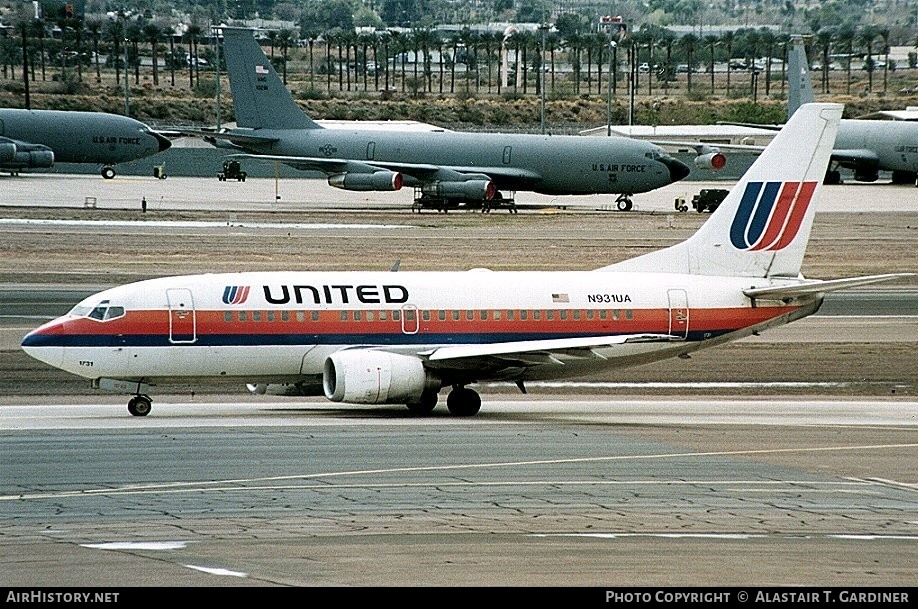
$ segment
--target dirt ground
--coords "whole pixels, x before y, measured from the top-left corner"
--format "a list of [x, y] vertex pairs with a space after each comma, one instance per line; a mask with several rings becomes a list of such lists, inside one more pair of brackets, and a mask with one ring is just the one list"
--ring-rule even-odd
[[[0, 284], [49, 284], [105, 286], [162, 275], [253, 270], [389, 270], [398, 259], [401, 270], [464, 270], [481, 266], [497, 270], [588, 270], [679, 242], [696, 230], [708, 215], [527, 210], [517, 214], [464, 212], [412, 214], [409, 210], [356, 212], [286, 212], [234, 215], [240, 226], [205, 229], [191, 227], [166, 230], [152, 226], [155, 221], [213, 222], [213, 212], [149, 212], [142, 218], [150, 227], [123, 226], [91, 228], [54, 225], [0, 224]], [[777, 394], [804, 392], [843, 396], [872, 395], [882, 398], [913, 396], [918, 392], [918, 345], [914, 342], [866, 342], [861, 339], [855, 342], [741, 342], [697, 353], [688, 360], [670, 361], [608, 373], [590, 380], [637, 382], [818, 382], [827, 384], [805, 390], [778, 386], [772, 390]], [[804, 276], [823, 279], [869, 274], [918, 271], [918, 212], [876, 213], [818, 213], [803, 269]], [[49, 368], [14, 348], [0, 351], [0, 396], [25, 395], [90, 394], [89, 382]], [[12, 208], [0, 206], [0, 218], [41, 218], [87, 220], [139, 220], [137, 211], [121, 210]], [[225, 390], [217, 387], [177, 387], [177, 392]], [[283, 228], [290, 223], [324, 225], [329, 228]], [[885, 286], [914, 288], [918, 279]], [[649, 394], [671, 391], [647, 386], [638, 393]], [[706, 394], [712, 389], [679, 389], [686, 394]], [[269, 228], [244, 227], [247, 222], [271, 223]], [[357, 228], [368, 223], [390, 227], [377, 229]]]

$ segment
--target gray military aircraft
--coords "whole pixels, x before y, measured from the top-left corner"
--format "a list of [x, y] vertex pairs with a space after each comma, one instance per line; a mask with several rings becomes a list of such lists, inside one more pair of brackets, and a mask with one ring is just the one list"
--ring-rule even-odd
[[[834, 147], [824, 180], [825, 184], [842, 184], [840, 167], [852, 170], [854, 181], [871, 182], [878, 180], [880, 171], [890, 171], [893, 184], [918, 184], [918, 122], [901, 120], [841, 119]], [[815, 97], [802, 36], [792, 36], [788, 55], [788, 119], [802, 104], [815, 102]], [[740, 123], [744, 125], [777, 131], [781, 129], [782, 125], [752, 125]], [[755, 147], [744, 147], [749, 150]]]
[[224, 45], [237, 128], [206, 134], [241, 153], [237, 156], [284, 163], [297, 168], [323, 172], [331, 186], [352, 191], [394, 191], [406, 186], [416, 188], [416, 203], [434, 206], [468, 204], [493, 205], [505, 199], [502, 191], [530, 191], [552, 195], [595, 194], [616, 194], [618, 210], [632, 209], [631, 195], [663, 187], [689, 175], [689, 168], [651, 143], [622, 138], [456, 132], [445, 129], [425, 132], [365, 129], [357, 121], [352, 128], [324, 129], [300, 109], [249, 29], [224, 28]]
[[0, 170], [15, 175], [24, 169], [48, 169], [55, 163], [85, 163], [101, 165], [100, 174], [108, 180], [115, 176], [114, 165], [146, 157], [167, 149], [172, 145], [169, 140], [140, 121], [124, 116], [99, 112], [12, 109], [0, 107]]
[[[852, 170], [856, 181], [871, 182], [878, 180], [879, 171], [890, 171], [893, 184], [918, 184], [918, 122], [889, 120], [841, 119], [829, 167], [825, 179], [825, 184], [841, 184], [840, 166]], [[813, 102], [815, 98], [802, 37], [793, 37], [789, 55], [788, 72], [789, 76], [788, 119], [802, 104]]]

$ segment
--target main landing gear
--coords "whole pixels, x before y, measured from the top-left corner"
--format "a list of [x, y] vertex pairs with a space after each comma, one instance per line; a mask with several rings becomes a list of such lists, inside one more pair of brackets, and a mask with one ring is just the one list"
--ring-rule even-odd
[[629, 211], [633, 208], [633, 204], [630, 193], [622, 193], [617, 197], [616, 202], [616, 206], [619, 211]]
[[[481, 405], [481, 398], [477, 392], [464, 386], [455, 385], [447, 397], [447, 406], [451, 414], [458, 416], [473, 416], [479, 412]], [[419, 401], [415, 403], [410, 403], [406, 405], [411, 413], [417, 415], [427, 415], [432, 412], [438, 401], [438, 393], [434, 391], [427, 391], [422, 394]]]
[[113, 179], [116, 174], [114, 167], [110, 166], [111, 165], [107, 165], [102, 167], [100, 171], [100, 175], [105, 179]]
[[481, 405], [481, 399], [478, 393], [473, 390], [466, 387], [456, 385], [450, 393], [447, 400], [447, 406], [450, 412], [456, 416], [473, 416], [479, 412]]
[[128, 403], [128, 410], [131, 415], [136, 416], [146, 416], [151, 411], [152, 401], [150, 397], [142, 393], [131, 398]]

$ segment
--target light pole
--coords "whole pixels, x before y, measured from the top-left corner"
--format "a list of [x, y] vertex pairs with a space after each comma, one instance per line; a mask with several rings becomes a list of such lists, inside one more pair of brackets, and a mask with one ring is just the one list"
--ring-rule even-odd
[[124, 96], [125, 116], [130, 116], [129, 86], [128, 63], [128, 37], [127, 33], [128, 23], [128, 19], [131, 15], [131, 11], [119, 11], [119, 18], [123, 21], [124, 53]]
[[615, 65], [615, 60], [617, 44], [614, 40], [610, 40], [609, 45], [610, 49], [609, 72], [607, 79], [607, 136], [611, 136], [611, 105], [612, 93]]
[[541, 133], [545, 135], [545, 121], [546, 103], [545, 80], [545, 56], [546, 34], [548, 27], [549, 27], [547, 23], [543, 23], [540, 27], [541, 33], [541, 42], [539, 68], [540, 72], [539, 79], [540, 77], [541, 107]]
[[221, 41], [220, 34], [222, 31], [222, 23], [221, 26], [216, 26], [212, 27], [212, 31], [215, 37], [216, 59], [215, 69], [216, 75], [216, 102], [217, 106], [216, 129], [219, 133], [221, 129], [221, 119], [222, 115], [221, 100], [221, 84], [220, 79], [221, 75], [220, 68], [220, 55]]

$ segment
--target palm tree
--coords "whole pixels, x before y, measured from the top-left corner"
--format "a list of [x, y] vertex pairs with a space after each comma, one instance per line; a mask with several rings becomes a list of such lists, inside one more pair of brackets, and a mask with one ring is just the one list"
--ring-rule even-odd
[[875, 64], [873, 58], [873, 45], [878, 35], [878, 30], [876, 26], [872, 25], [865, 25], [857, 35], [857, 39], [862, 46], [866, 48], [867, 52], [867, 57], [864, 66], [868, 73], [868, 84], [867, 91], [872, 93], [873, 87], [873, 73], [875, 68]]
[[[309, 78], [310, 86], [313, 86], [314, 82], [314, 46], [316, 41], [319, 36], [319, 32], [312, 29], [307, 29], [304, 34], [308, 44], [309, 68]], [[376, 48], [374, 44], [374, 53]]]
[[143, 25], [143, 36], [150, 44], [152, 56], [153, 78], [153, 84], [157, 87], [159, 83], [158, 72], [158, 45], [162, 32], [162, 28], [154, 22], [149, 22]]
[[770, 93], [771, 69], [772, 62], [774, 51], [774, 47], [778, 39], [773, 32], [766, 28], [762, 28], [759, 35], [759, 41], [761, 46], [764, 50], [766, 59], [765, 70], [765, 94], [767, 97]]
[[889, 28], [885, 27], [878, 28], [878, 35], [882, 41], [883, 49], [882, 49], [885, 55], [883, 79], [883, 90], [884, 94], [887, 92], [888, 76], [890, 45], [889, 47], [890, 32]]
[[295, 32], [289, 29], [283, 29], [279, 32], [278, 41], [281, 47], [282, 58], [283, 80], [284, 84], [287, 85], [287, 68], [290, 48], [295, 45], [296, 40], [296, 36]]
[[126, 39], [131, 43], [131, 54], [129, 58], [131, 63], [134, 65], [135, 77], [135, 84], [139, 84], [139, 70], [140, 66], [139, 53], [139, 45], [140, 41], [143, 37], [143, 32], [141, 24], [135, 21], [128, 26]]
[[[116, 81], [116, 85], [120, 85], [120, 63], [121, 59], [120, 46], [124, 38], [124, 26], [122, 21], [118, 19], [112, 19], [108, 24], [106, 33], [111, 40], [113, 49], [112, 56], [113, 63], [115, 67]], [[125, 64], [125, 78], [127, 78], [127, 67]]]
[[173, 88], [175, 85], [175, 70], [176, 66], [175, 43], [175, 33], [174, 29], [170, 27], [165, 31], [168, 33], [169, 47], [169, 55], [170, 59], [169, 63], [170, 73], [170, 83]]
[[679, 40], [679, 45], [685, 52], [688, 66], [687, 77], [687, 92], [691, 94], [692, 82], [692, 74], [694, 62], [693, 56], [696, 48], [699, 42], [699, 39], [695, 34], [689, 33], [682, 36]]
[[198, 58], [197, 51], [198, 45], [198, 41], [202, 33], [202, 29], [195, 19], [188, 26], [185, 33], [185, 38], [188, 46], [189, 68], [189, 78], [190, 88], [194, 88], [196, 80], [199, 80], [199, 75], [197, 70]]
[[732, 31], [725, 31], [721, 36], [721, 43], [726, 50], [727, 60], [726, 96], [729, 97], [730, 93], [732, 56], [733, 47], [735, 40], [735, 33]]
[[[715, 91], [715, 73], [714, 69], [715, 59], [715, 48], [719, 40], [718, 36], [712, 34], [704, 35], [703, 41], [709, 50], [709, 66], [711, 86], [711, 94], [713, 95]], [[689, 68], [691, 71], [691, 66]]]
[[846, 94], [850, 95], [851, 91], [851, 67], [854, 44], [856, 36], [854, 28], [849, 25], [843, 25], [836, 31], [836, 40], [846, 55], [846, 76], [847, 80], [846, 89]]
[[572, 67], [576, 94], [580, 94], [580, 50], [583, 43], [583, 37], [578, 31], [567, 36], [568, 57]]
[[822, 68], [822, 93], [829, 93], [829, 70], [831, 47], [834, 37], [834, 33], [830, 30], [823, 28], [816, 33], [814, 44], [819, 48], [821, 54]]
[[[44, 46], [47, 27], [46, 22], [40, 19], [36, 19], [33, 23], [32, 27], [33, 35], [38, 41], [38, 47], [37, 52], [39, 56], [41, 67], [42, 81], [46, 80], [46, 68], [45, 57], [46, 55]], [[35, 81], [34, 66], [34, 58], [31, 64], [31, 79]]]
[[[529, 49], [534, 47], [535, 43], [535, 37], [530, 31], [522, 31], [514, 36], [517, 40], [517, 49], [522, 51], [521, 57], [518, 57], [518, 67], [517, 71], [521, 76], [523, 91], [524, 96], [528, 91], [528, 53]], [[589, 82], [589, 70], [588, 72], [588, 84]]]
[[94, 19], [92, 19], [85, 22], [85, 26], [91, 37], [93, 46], [93, 51], [97, 83], [101, 82], [101, 76], [99, 56], [99, 40], [101, 35], [102, 25], [103, 25], [101, 21]]

